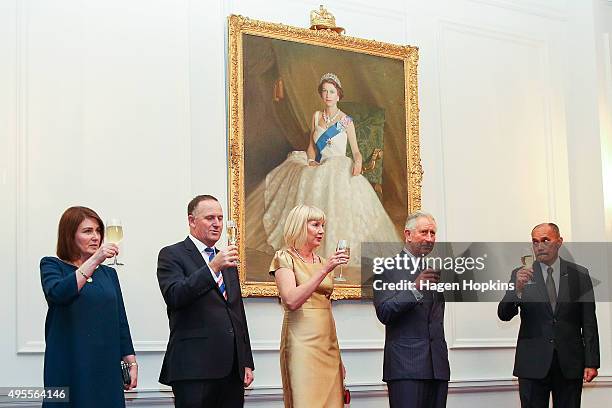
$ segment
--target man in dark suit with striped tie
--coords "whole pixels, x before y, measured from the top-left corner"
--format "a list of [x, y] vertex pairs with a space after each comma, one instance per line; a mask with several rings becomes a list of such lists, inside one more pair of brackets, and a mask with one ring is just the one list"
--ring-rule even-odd
[[513, 271], [510, 280], [515, 286], [514, 290], [508, 290], [498, 307], [498, 317], [504, 321], [509, 321], [520, 312], [521, 320], [515, 355], [514, 373], [519, 379], [519, 391], [522, 408], [548, 408], [551, 392], [555, 408], [580, 408], [582, 383], [592, 381], [597, 375], [600, 362], [598, 331], [592, 283], [586, 268], [560, 258], [558, 253], [563, 241], [558, 226], [552, 223], [544, 223], [536, 226], [532, 231], [532, 243], [536, 259], [533, 264]]
[[172, 386], [176, 408], [199, 408], [208, 407], [238, 408], [244, 406], [244, 390], [253, 380], [254, 365], [236, 265], [238, 257], [237, 247], [232, 245], [219, 249], [215, 247], [223, 228], [223, 212], [217, 199], [209, 195], [199, 195], [189, 202], [187, 210], [190, 233], [185, 240], [164, 248], [159, 252], [157, 274], [160, 289], [167, 306], [170, 335], [159, 379], [161, 383]]
[[[406, 262], [407, 268], [397, 268], [386, 270], [374, 280], [374, 303], [378, 319], [386, 326], [385, 337], [383, 379], [387, 384], [390, 404], [391, 408], [440, 408], [446, 406], [450, 371], [443, 325], [444, 313], [444, 298], [440, 292], [427, 290], [426, 283], [438, 283], [440, 274], [422, 266], [423, 257], [431, 252], [435, 243], [437, 226], [434, 218], [429, 214], [419, 211], [408, 216], [405, 226], [405, 247], [400, 256], [409, 258], [412, 262]], [[389, 286], [407, 280], [413, 282], [415, 287], [408, 289], [394, 289]]]

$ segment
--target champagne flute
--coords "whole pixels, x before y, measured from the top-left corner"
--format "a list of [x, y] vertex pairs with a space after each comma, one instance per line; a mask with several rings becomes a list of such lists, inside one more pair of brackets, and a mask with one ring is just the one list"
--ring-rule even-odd
[[[534, 256], [532, 252], [530, 250], [530, 252], [522, 256], [521, 257], [521, 262], [523, 266], [527, 268], [532, 267], [534, 260]], [[530, 279], [525, 283], [528, 285], [536, 284], [532, 277], [531, 279]]]
[[[237, 245], [237, 238], [238, 232], [236, 222], [233, 220], [228, 220], [226, 223], [228, 241], [228, 245]], [[239, 260], [236, 260], [236, 267], [240, 264]]]
[[[347, 254], [346, 255], [350, 257], [350, 246], [348, 241], [342, 239], [338, 241], [336, 249], [338, 251], [343, 251]], [[340, 282], [345, 282], [346, 280], [347, 279], [342, 276], [343, 271], [343, 267], [344, 266], [340, 265], [340, 272], [339, 276], [334, 278], [335, 281]]]
[[[123, 237], [123, 230], [121, 221], [118, 219], [110, 219], [107, 223], [106, 227], [105, 236], [105, 240], [110, 243], [119, 244]], [[118, 261], [115, 254], [114, 261], [106, 265], [119, 266], [123, 266], [124, 264]]]

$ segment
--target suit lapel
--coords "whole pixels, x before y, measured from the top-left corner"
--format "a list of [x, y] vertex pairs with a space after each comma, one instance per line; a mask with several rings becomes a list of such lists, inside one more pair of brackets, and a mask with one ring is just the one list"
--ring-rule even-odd
[[[226, 301], [221, 294], [217, 284], [213, 277], [211, 272], [207, 264], [202, 255], [194, 244], [188, 236], [184, 242], [186, 249], [189, 254], [190, 258], [195, 262], [199, 269], [203, 269], [206, 277], [216, 288], [216, 292], [218, 293], [222, 300]], [[227, 290], [227, 283], [226, 285], [226, 292]], [[225, 275], [224, 280], [225, 282]]]
[[567, 263], [562, 259], [560, 259], [560, 267], [559, 288], [556, 306], [555, 310], [555, 314], [557, 314], [561, 303], [566, 303], [571, 300], [570, 293], [569, 276], [569, 272]]
[[203, 257], [199, 252], [197, 248], [188, 236], [184, 242], [185, 248], [190, 257], [198, 267], [198, 268], [207, 267], [206, 263]]
[[[428, 301], [425, 303], [432, 303], [436, 301], [436, 293], [439, 292], [434, 292], [427, 290], [419, 290], [423, 297], [423, 300]], [[408, 273], [409, 275], [408, 279], [413, 282], [414, 282], [418, 275], [421, 273], [423, 264], [419, 263], [413, 274], [412, 268], [405, 270], [405, 273]], [[400, 253], [400, 257], [408, 257], [410, 260], [412, 256], [403, 249]], [[413, 264], [411, 260], [407, 261], [411, 267]], [[429, 312], [431, 312], [431, 304], [429, 304], [430, 309]]]

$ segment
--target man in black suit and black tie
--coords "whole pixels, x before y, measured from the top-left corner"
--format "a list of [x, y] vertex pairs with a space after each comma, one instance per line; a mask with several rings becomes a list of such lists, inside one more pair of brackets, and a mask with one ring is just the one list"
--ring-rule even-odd
[[514, 290], [508, 290], [498, 307], [498, 317], [507, 322], [520, 312], [521, 322], [516, 349], [514, 373], [519, 379], [519, 391], [522, 408], [548, 408], [551, 391], [555, 408], [580, 408], [582, 383], [592, 381], [597, 375], [600, 361], [598, 332], [592, 283], [586, 268], [559, 258], [558, 253], [563, 241], [558, 226], [552, 223], [544, 223], [536, 226], [532, 231], [532, 243], [536, 259], [531, 266], [520, 268], [512, 272], [510, 282], [515, 284]]
[[[408, 216], [405, 226], [405, 247], [400, 256], [409, 258], [412, 262], [407, 262], [408, 268], [396, 268], [386, 270], [374, 279], [374, 303], [378, 319], [385, 325], [385, 337], [383, 379], [388, 385], [390, 408], [441, 408], [446, 406], [450, 371], [443, 324], [444, 316], [444, 298], [442, 294], [428, 289], [426, 285], [438, 283], [440, 274], [432, 269], [424, 269], [422, 258], [431, 252], [435, 243], [437, 226], [434, 217], [424, 212], [416, 212]], [[400, 290], [389, 288], [389, 284], [394, 284], [407, 280], [413, 282], [415, 287]]]
[[199, 195], [190, 202], [187, 209], [190, 234], [185, 240], [164, 248], [159, 252], [157, 274], [160, 288], [167, 307], [170, 335], [159, 379], [160, 383], [172, 386], [176, 408], [237, 408], [244, 406], [244, 387], [248, 387], [253, 380], [254, 365], [236, 265], [238, 257], [237, 247], [232, 245], [219, 249], [215, 247], [223, 228], [223, 211], [217, 199], [209, 195]]

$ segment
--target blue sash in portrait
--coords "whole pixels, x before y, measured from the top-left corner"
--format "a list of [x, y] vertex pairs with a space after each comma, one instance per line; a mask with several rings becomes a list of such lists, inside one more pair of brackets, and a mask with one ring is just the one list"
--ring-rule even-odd
[[320, 135], [316, 142], [316, 153], [315, 160], [320, 163], [322, 155], [322, 150], [329, 144], [332, 138], [343, 131], [345, 126], [339, 121], [329, 127], [324, 133]]

